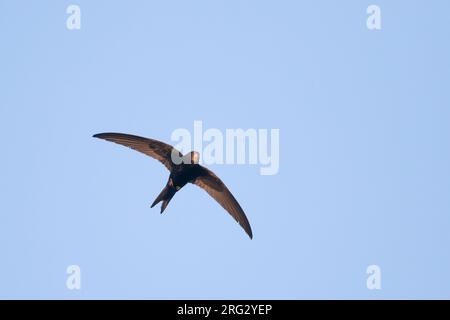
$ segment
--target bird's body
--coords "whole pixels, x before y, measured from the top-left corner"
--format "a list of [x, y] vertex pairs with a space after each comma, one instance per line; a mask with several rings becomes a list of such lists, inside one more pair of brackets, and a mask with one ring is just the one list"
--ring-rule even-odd
[[195, 184], [203, 189], [220, 204], [223, 208], [229, 212], [244, 229], [251, 239], [253, 237], [250, 225], [244, 212], [234, 197], [225, 185], [213, 172], [198, 164], [199, 158], [198, 152], [193, 151], [183, 156], [180, 152], [171, 146], [162, 142], [155, 140], [127, 134], [117, 133], [104, 133], [94, 135], [94, 137], [117, 143], [129, 147], [152, 157], [163, 163], [170, 172], [169, 178], [165, 187], [151, 205], [152, 208], [162, 201], [161, 210], [163, 214], [169, 203], [176, 193], [189, 183]]
[[176, 165], [170, 175], [169, 182], [171, 179], [173, 186], [177, 188], [177, 190], [185, 186], [186, 184], [191, 182], [202, 173], [201, 166], [198, 164], [192, 163], [194, 164], [187, 164], [181, 163], [183, 164]]
[[201, 166], [195, 163], [191, 164], [180, 163], [182, 164], [175, 165], [171, 172], [168, 180], [166, 186], [155, 200], [151, 206], [152, 208], [160, 202], [162, 201], [163, 203], [161, 207], [161, 213], [163, 213], [173, 196], [184, 187], [187, 183], [194, 183], [195, 179], [202, 174]]

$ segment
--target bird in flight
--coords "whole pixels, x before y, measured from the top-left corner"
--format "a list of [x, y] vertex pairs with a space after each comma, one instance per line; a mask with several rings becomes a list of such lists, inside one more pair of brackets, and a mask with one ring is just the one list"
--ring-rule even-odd
[[247, 218], [242, 208], [223, 182], [213, 172], [199, 164], [199, 152], [193, 151], [183, 156], [181, 152], [169, 145], [160, 141], [133, 135], [118, 133], [102, 133], [93, 135], [93, 137], [106, 140], [112, 142], [128, 147], [147, 155], [159, 161], [171, 172], [166, 186], [155, 200], [151, 206], [152, 208], [162, 201], [161, 210], [162, 214], [175, 194], [188, 183], [194, 184], [203, 189], [223, 207], [242, 227], [251, 239], [253, 238], [251, 227]]

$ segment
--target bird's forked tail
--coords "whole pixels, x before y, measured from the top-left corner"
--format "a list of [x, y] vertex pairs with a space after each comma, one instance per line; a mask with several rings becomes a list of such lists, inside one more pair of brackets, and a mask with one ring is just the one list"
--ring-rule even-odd
[[160, 202], [162, 201], [161, 210], [161, 214], [163, 213], [172, 198], [175, 194], [176, 193], [176, 189], [168, 184], [167, 184], [155, 200], [151, 206], [151, 208], [152, 208]]

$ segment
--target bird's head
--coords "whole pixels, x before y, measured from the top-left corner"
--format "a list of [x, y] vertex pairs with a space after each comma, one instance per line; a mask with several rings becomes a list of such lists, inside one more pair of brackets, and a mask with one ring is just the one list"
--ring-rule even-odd
[[200, 158], [200, 153], [195, 151], [191, 151], [193, 152], [190, 152], [188, 157], [186, 157], [188, 161], [189, 164], [199, 164]]

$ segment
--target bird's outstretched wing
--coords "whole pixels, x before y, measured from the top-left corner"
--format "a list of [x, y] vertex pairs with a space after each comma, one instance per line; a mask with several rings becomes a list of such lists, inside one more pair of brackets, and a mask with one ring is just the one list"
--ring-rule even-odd
[[252, 236], [253, 238], [251, 227], [247, 218], [242, 208], [223, 182], [211, 171], [204, 167], [200, 167], [200, 173], [198, 177], [193, 181], [194, 184], [202, 188], [224, 208], [241, 226], [249, 236], [252, 240]]
[[170, 171], [173, 169], [174, 163], [172, 160], [172, 154], [179, 156], [181, 160], [182, 155], [181, 152], [172, 147], [172, 146], [157, 140], [142, 137], [133, 135], [118, 133], [101, 133], [93, 136], [93, 137], [113, 142], [128, 147], [145, 154], [159, 161]]

